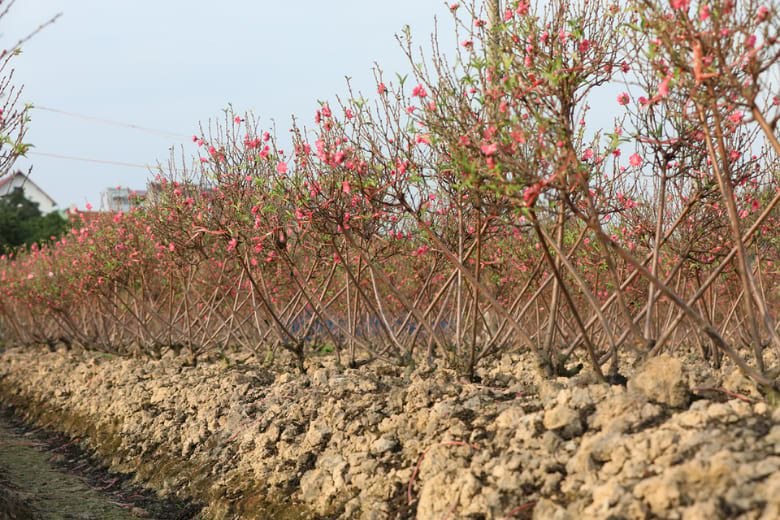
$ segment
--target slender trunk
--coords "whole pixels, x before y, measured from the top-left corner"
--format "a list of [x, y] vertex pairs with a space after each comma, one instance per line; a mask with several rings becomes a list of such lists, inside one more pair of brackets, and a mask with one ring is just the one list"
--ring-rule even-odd
[[752, 281], [751, 271], [740, 228], [738, 211], [736, 206], [731, 178], [728, 155], [722, 133], [721, 123], [718, 113], [714, 111], [716, 138], [717, 145], [722, 167], [719, 164], [707, 120], [702, 107], [697, 103], [696, 108], [705, 138], [705, 142], [707, 149], [723, 200], [727, 210], [729, 225], [733, 240], [737, 248], [737, 270], [747, 296], [752, 294], [753, 298], [746, 297], [743, 301], [749, 325], [749, 331], [753, 345], [754, 354], [759, 372], [764, 373], [763, 347], [759, 330], [753, 302], [759, 299], [755, 292], [755, 287]]
[[498, 56], [499, 48], [499, 39], [497, 31], [497, 27], [501, 19], [501, 4], [500, 0], [486, 0], [487, 5], [488, 27], [490, 33], [489, 38], [489, 57], [493, 62]]
[[[456, 298], [456, 313], [455, 317], [456, 329], [455, 340], [456, 354], [456, 358], [460, 359], [462, 349], [461, 345], [462, 333], [462, 322], [463, 296], [463, 275], [459, 269], [457, 273]], [[462, 265], [464, 261], [464, 251], [463, 235], [464, 233], [463, 220], [462, 197], [458, 191], [458, 264]]]
[[[555, 332], [556, 330], [555, 324], [557, 316], [559, 301], [559, 293], [560, 289], [557, 276], [553, 281], [552, 295], [548, 325], [546, 333], [546, 339], [544, 348], [552, 360], [557, 360], [557, 348], [555, 353], [553, 353]], [[560, 256], [563, 249], [563, 243], [565, 216], [565, 203], [560, 200], [560, 205], [556, 230], [555, 240], [557, 244], [557, 252], [558, 256], [555, 260], [555, 269], [560, 270], [562, 260]]]
[[477, 350], [477, 340], [479, 324], [479, 292], [477, 286], [479, 284], [481, 275], [481, 251], [482, 247], [481, 212], [477, 207], [477, 225], [475, 226], [476, 236], [476, 246], [475, 277], [476, 283], [473, 288], [472, 319], [472, 332], [471, 345], [468, 362], [467, 371], [468, 378], [473, 381]]
[[[661, 175], [659, 191], [656, 212], [657, 219], [655, 233], [653, 241], [652, 261], [650, 271], [656, 277], [658, 273], [658, 259], [660, 251], [663, 232], [663, 221], [665, 216], [666, 196], [666, 189], [667, 177], [665, 173], [666, 167], [666, 161], [664, 161], [664, 170]], [[652, 284], [648, 284], [648, 292], [647, 309], [644, 332], [646, 338], [651, 339], [656, 335], [653, 325], [653, 308], [655, 297], [655, 289]]]
[[[602, 382], [606, 380], [600, 367], [598, 359], [595, 352], [595, 348], [587, 334], [584, 324], [568, 291], [564, 284], [559, 271], [555, 266], [555, 262], [549, 252], [548, 244], [538, 222], [535, 214], [532, 210], [530, 213], [530, 219], [540, 241], [542, 251], [554, 275], [559, 282], [563, 296], [569, 307], [577, 325], [581, 332], [591, 361], [592, 368]], [[553, 366], [553, 370], [557, 371], [562, 367]], [[553, 364], [557, 366], [557, 360], [553, 360]]]

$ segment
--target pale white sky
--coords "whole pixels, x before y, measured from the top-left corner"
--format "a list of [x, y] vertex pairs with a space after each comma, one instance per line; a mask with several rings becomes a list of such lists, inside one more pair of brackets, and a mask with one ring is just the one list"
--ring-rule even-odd
[[[188, 135], [196, 134], [199, 122], [221, 117], [221, 110], [231, 103], [237, 111], [253, 110], [265, 125], [275, 118], [280, 134], [288, 128], [293, 113], [304, 123], [310, 123], [318, 102], [346, 92], [345, 75], [352, 77], [353, 87], [372, 97], [375, 91], [371, 68], [375, 61], [391, 76], [411, 69], [393, 36], [408, 23], [417, 42], [426, 47], [437, 16], [442, 34], [452, 39], [452, 20], [442, 0], [304, 0], [290, 1], [136, 0], [129, 2], [98, 0], [18, 0], [0, 26], [0, 45], [8, 46], [55, 14], [62, 13], [62, 17], [25, 45], [15, 64], [15, 84], [24, 83], [23, 101], [44, 107]], [[190, 153], [196, 150], [191, 142], [34, 109], [27, 139], [35, 152], [141, 164], [167, 160], [169, 146], [183, 144]], [[143, 169], [59, 159], [30, 154], [16, 163], [21, 170], [33, 165], [33, 179], [64, 208], [73, 203], [83, 208], [87, 201], [97, 208], [104, 187], [121, 185], [142, 190], [149, 174]]]

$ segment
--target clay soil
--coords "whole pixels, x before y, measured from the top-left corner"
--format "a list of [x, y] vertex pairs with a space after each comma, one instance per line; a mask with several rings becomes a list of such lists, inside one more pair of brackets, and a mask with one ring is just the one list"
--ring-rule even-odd
[[312, 357], [303, 376], [283, 367], [269, 368], [250, 358], [242, 363], [225, 357], [192, 365], [174, 356], [155, 361], [62, 350], [27, 349], [0, 351], [0, 399], [30, 423], [62, 432], [122, 477], [111, 477], [145, 485], [166, 497], [205, 505], [198, 518], [483, 519], [524, 518], [551, 519], [611, 518], [780, 519], [780, 409], [730, 365], [714, 370], [691, 352], [655, 358], [628, 372], [628, 386], [600, 383], [585, 370], [576, 377], [542, 381], [528, 355], [510, 354], [479, 370], [480, 384], [467, 382], [445, 368], [411, 370], [377, 363], [354, 370], [338, 368], [331, 357]]

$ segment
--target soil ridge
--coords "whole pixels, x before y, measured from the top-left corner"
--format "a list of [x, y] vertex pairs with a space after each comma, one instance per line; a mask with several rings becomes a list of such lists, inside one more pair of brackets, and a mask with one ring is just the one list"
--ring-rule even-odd
[[472, 384], [446, 369], [405, 371], [401, 368], [378, 364], [359, 370], [342, 370], [328, 357], [314, 358], [303, 376], [258, 365], [215, 360], [188, 367], [174, 358], [152, 361], [84, 353], [8, 349], [0, 354], [0, 394], [3, 400], [24, 407], [39, 425], [52, 421], [71, 435], [81, 437], [116, 470], [132, 471], [163, 494], [177, 494], [205, 502], [202, 518], [339, 518], [360, 519], [457, 517], [474, 519], [527, 518], [736, 518], [769, 520], [780, 517], [780, 411], [766, 404], [757, 388], [732, 367], [716, 370], [692, 358], [684, 363], [667, 355], [655, 357], [630, 374], [627, 387], [600, 383], [588, 374], [540, 381], [529, 356], [510, 353], [480, 371], [482, 384]]

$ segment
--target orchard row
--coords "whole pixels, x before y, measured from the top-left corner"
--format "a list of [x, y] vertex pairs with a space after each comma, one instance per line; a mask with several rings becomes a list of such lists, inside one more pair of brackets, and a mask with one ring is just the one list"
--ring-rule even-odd
[[[780, 349], [775, 317], [780, 297], [777, 137], [778, 101], [771, 84], [780, 50], [776, 12], [753, 1], [678, 2], [589, 0], [538, 5], [509, 1], [500, 23], [489, 25], [476, 10], [451, 4], [461, 45], [445, 56], [436, 47], [406, 76], [390, 82], [379, 69], [373, 102], [359, 96], [319, 107], [310, 128], [293, 123], [288, 139], [263, 130], [252, 116], [231, 113], [193, 137], [199, 155], [193, 167], [176, 160], [160, 171], [140, 209], [74, 221], [72, 232], [53, 243], [1, 259], [0, 332], [8, 344], [63, 343], [124, 354], [163, 355], [168, 349], [194, 356], [236, 348], [272, 359], [281, 348], [290, 351], [302, 371], [306, 356], [331, 350], [344, 365], [355, 366], [377, 358], [406, 364], [441, 361], [471, 377], [480, 361], [516, 349], [532, 349], [546, 375], [571, 373], [574, 355], [604, 379], [617, 374], [621, 351], [646, 356], [692, 346], [717, 365], [724, 354], [760, 383], [773, 386], [764, 348]], [[408, 34], [400, 38], [412, 64], [420, 60]], [[608, 127], [593, 127], [606, 113], [614, 116]]]

